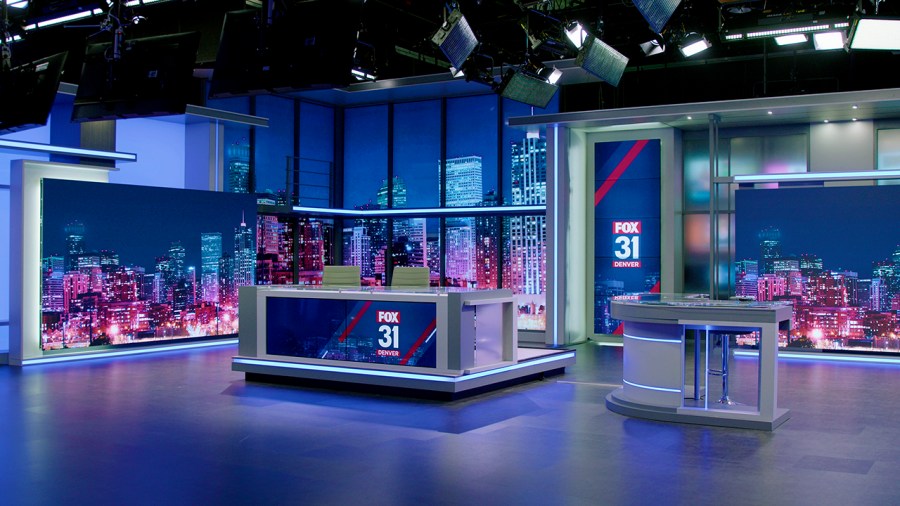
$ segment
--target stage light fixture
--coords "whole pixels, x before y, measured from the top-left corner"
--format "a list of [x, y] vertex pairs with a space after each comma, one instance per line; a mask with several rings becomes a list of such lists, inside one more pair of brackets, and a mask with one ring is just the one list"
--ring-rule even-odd
[[588, 36], [583, 46], [576, 57], [576, 64], [580, 66], [585, 70], [614, 86], [618, 86], [620, 80], [628, 63], [628, 58], [620, 53], [610, 46], [593, 36]]
[[847, 5], [842, 5], [832, 2], [831, 5], [823, 5], [814, 9], [795, 9], [789, 6], [764, 10], [754, 14], [746, 13], [731, 17], [726, 16], [723, 20], [723, 25], [720, 31], [722, 40], [726, 42], [743, 41], [764, 38], [769, 38], [793, 34], [811, 34], [845, 30], [849, 27], [850, 10]]
[[564, 29], [566, 36], [574, 46], [577, 49], [581, 49], [583, 46], [589, 35], [587, 31], [579, 21], [568, 23]]
[[830, 50], [841, 49], [845, 46], [846, 40], [846, 36], [844, 31], [829, 31], [827, 32], [813, 33], [813, 39], [815, 50]]
[[478, 41], [473, 31], [465, 18], [457, 8], [449, 16], [445, 22], [432, 37], [432, 42], [437, 45], [455, 68], [462, 68], [464, 63], [478, 45]]
[[[559, 88], [540, 75], [534, 75], [522, 69], [510, 69], [503, 78], [497, 90], [501, 96], [515, 101], [542, 108], [546, 107]], [[551, 69], [547, 76], [552, 75], [554, 71], [562, 73], [556, 69]]]
[[662, 37], [658, 37], [643, 43], [639, 44], [645, 56], [651, 56], [655, 55], [662, 54], [666, 51], [666, 47], [665, 42]]
[[859, 49], [866, 50], [885, 50], [896, 51], [900, 50], [900, 18], [892, 17], [856, 17], [853, 22], [849, 37], [849, 48], [855, 50]]
[[682, 40], [679, 48], [682, 54], [686, 57], [690, 57], [695, 55], [708, 49], [711, 45], [704, 36], [695, 32], [690, 32]]
[[774, 38], [777, 44], [780, 46], [804, 43], [808, 41], [807, 35], [800, 33], [796, 34], [791, 34], [778, 36]]
[[554, 67], [545, 67], [539, 71], [539, 76], [544, 79], [549, 83], [555, 85], [559, 80], [562, 76], [562, 71]]
[[654, 32], [661, 33], [663, 29], [677, 8], [681, 4], [680, 0], [634, 0], [633, 3], [650, 26]]

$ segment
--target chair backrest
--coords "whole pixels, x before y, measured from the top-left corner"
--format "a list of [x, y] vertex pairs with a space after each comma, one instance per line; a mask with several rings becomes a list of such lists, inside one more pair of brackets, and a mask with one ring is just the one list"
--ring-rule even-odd
[[324, 267], [322, 282], [323, 286], [344, 286], [353, 287], [360, 286], [360, 279], [361, 273], [360, 266], [356, 265], [342, 265], [338, 266], [328, 265]]
[[398, 266], [393, 268], [391, 283], [391, 287], [427, 287], [430, 285], [429, 280], [429, 269], [426, 267], [402, 267]]

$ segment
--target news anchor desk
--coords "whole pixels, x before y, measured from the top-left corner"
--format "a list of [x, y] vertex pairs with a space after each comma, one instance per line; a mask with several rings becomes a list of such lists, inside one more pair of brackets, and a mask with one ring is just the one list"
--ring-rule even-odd
[[[777, 407], [777, 368], [778, 330], [790, 330], [792, 310], [789, 304], [695, 298], [678, 295], [646, 294], [622, 297], [611, 302], [611, 316], [624, 322], [623, 386], [607, 396], [606, 405], [612, 411], [626, 415], [666, 421], [769, 430], [773, 430], [789, 418], [789, 410]], [[709, 393], [710, 371], [720, 366], [710, 365], [709, 350], [710, 336], [717, 333], [721, 335], [745, 334], [758, 331], [759, 339], [758, 386], [756, 406], [733, 404], [702, 395]], [[686, 359], [685, 330], [694, 330], [694, 380], [687, 386], [685, 380]], [[706, 363], [700, 363], [700, 338], [707, 342]], [[712, 372], [721, 377], [721, 369]], [[707, 371], [701, 379], [700, 371]]]
[[349, 383], [435, 392], [452, 396], [467, 391], [556, 372], [574, 363], [574, 351], [518, 348], [515, 300], [510, 290], [481, 290], [454, 288], [433, 288], [250, 286], [240, 288], [239, 354], [232, 360], [232, 370], [246, 372], [248, 379], [264, 379], [270, 375], [318, 381]]

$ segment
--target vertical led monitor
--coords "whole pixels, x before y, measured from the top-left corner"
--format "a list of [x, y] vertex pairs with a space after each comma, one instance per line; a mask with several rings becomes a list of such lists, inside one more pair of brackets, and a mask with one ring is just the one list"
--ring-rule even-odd
[[799, 350], [900, 353], [900, 326], [897, 319], [900, 306], [900, 230], [896, 225], [896, 217], [900, 211], [900, 186], [792, 188], [736, 191], [736, 236], [734, 274], [736, 295], [752, 296], [761, 301], [785, 301], [793, 304], [792, 330], [780, 336], [779, 346]]
[[237, 334], [239, 321], [238, 287], [255, 284], [256, 252], [256, 203], [253, 195], [44, 179], [42, 189], [41, 349], [46, 353], [75, 352], [89, 348], [120, 347]]
[[660, 285], [660, 166], [660, 140], [609, 141], [595, 144], [594, 238], [594, 332], [598, 334], [622, 334], [621, 322], [610, 317], [610, 301], [613, 297], [644, 292], [658, 292]]

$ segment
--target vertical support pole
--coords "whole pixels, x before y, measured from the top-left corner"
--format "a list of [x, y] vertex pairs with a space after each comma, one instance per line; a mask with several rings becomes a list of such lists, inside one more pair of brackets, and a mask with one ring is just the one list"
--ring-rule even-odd
[[703, 339], [707, 339], [708, 329], [701, 331], [700, 329], [696, 329], [694, 333], [694, 374], [693, 372], [694, 389], [693, 400], [700, 400], [700, 337], [702, 331], [705, 338]]
[[709, 182], [710, 246], [710, 296], [713, 300], [718, 298], [718, 264], [719, 260], [718, 249], [719, 238], [718, 233], [718, 188], [716, 182], [718, 175], [718, 154], [719, 134], [718, 129], [721, 118], [715, 114], [709, 114], [709, 155], [710, 159]]

